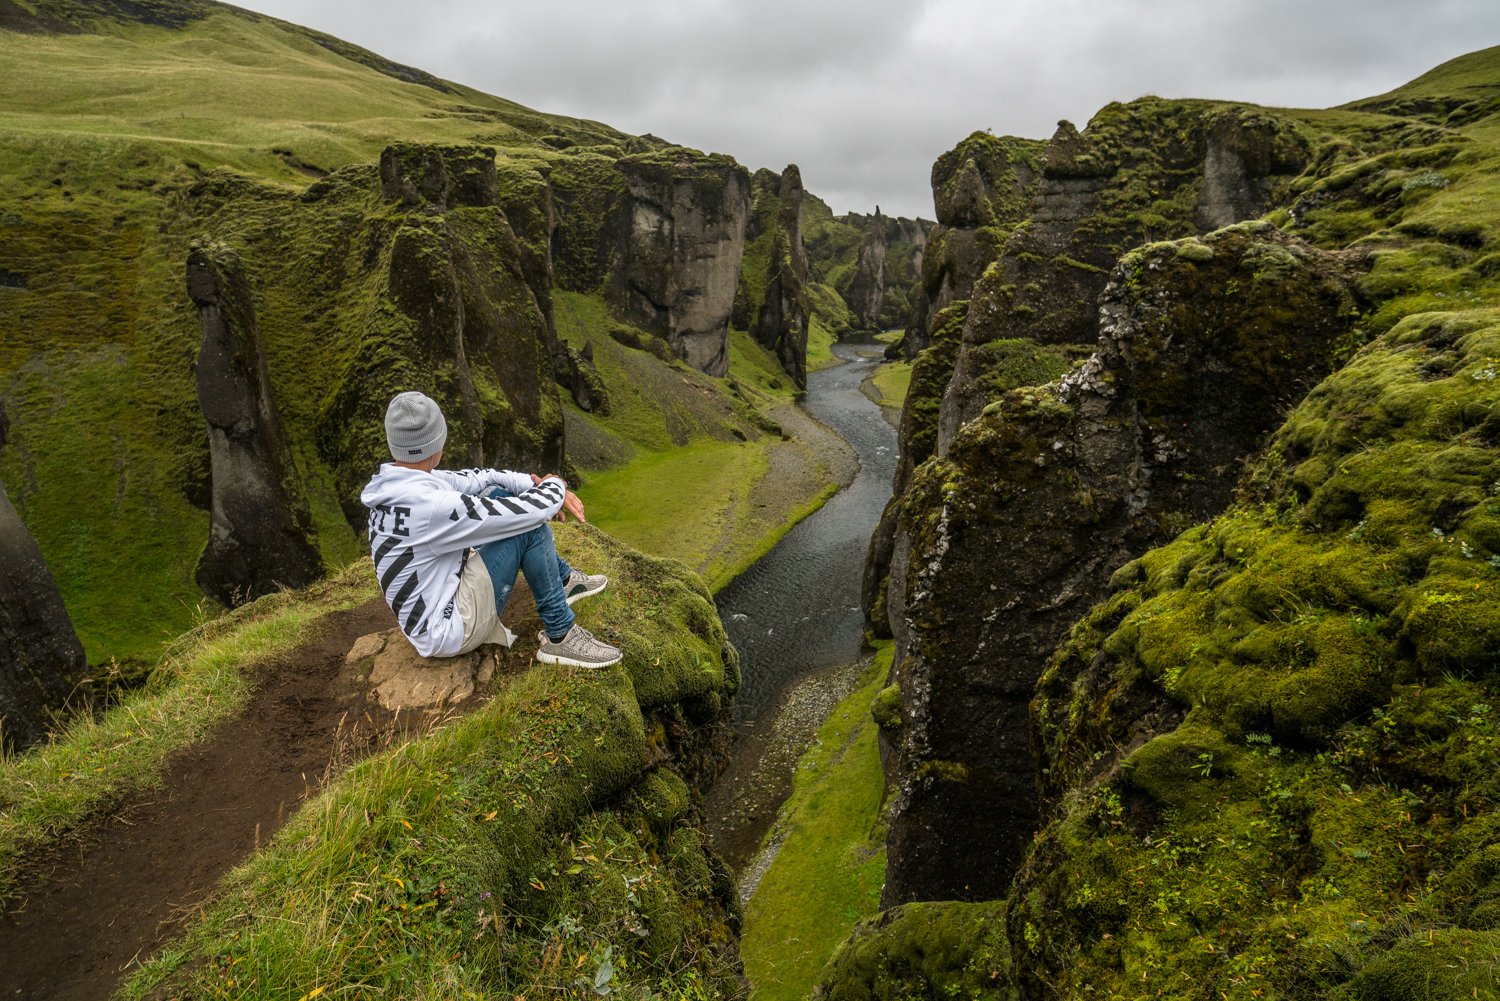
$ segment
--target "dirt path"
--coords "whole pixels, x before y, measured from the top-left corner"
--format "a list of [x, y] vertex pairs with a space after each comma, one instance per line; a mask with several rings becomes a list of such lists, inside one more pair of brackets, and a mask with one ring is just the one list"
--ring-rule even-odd
[[424, 712], [389, 712], [363, 692], [353, 691], [343, 661], [355, 638], [394, 626], [390, 610], [378, 598], [362, 607], [331, 615], [315, 640], [263, 668], [246, 711], [217, 730], [211, 742], [182, 750], [168, 762], [161, 789], [134, 796], [83, 834], [35, 860], [22, 903], [0, 920], [0, 1000], [103, 999], [112, 993], [129, 967], [152, 954], [197, 913], [223, 875], [278, 829], [308, 795], [354, 760], [424, 728]]

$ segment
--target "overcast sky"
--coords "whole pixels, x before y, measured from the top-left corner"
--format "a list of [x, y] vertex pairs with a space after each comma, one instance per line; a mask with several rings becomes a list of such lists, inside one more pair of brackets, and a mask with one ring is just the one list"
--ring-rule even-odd
[[1101, 105], [1146, 95], [1232, 99], [1278, 106], [1325, 107], [1388, 91], [1453, 56], [1500, 43], [1500, 3], [1488, 0], [788, 0], [307, 0], [241, 0], [240, 5], [333, 34], [436, 75], [545, 111], [598, 120], [632, 134], [648, 132], [687, 146], [730, 154], [751, 168], [800, 164], [805, 186], [841, 212], [881, 209], [888, 214], [933, 216], [928, 172], [936, 157], [976, 129], [1045, 139], [1063, 117], [1082, 127]]

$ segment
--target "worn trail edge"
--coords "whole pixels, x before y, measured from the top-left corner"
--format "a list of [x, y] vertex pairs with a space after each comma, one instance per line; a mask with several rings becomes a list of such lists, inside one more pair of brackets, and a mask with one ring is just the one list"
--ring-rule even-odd
[[[0, 920], [0, 996], [9, 999], [96, 999], [109, 996], [130, 967], [155, 952], [204, 905], [220, 878], [278, 830], [308, 795], [350, 762], [432, 724], [435, 715], [418, 711], [389, 712], [350, 682], [343, 660], [357, 637], [394, 626], [389, 609], [378, 598], [355, 609], [330, 614], [315, 640], [261, 667], [256, 691], [245, 711], [218, 730], [212, 741], [182, 750], [168, 761], [161, 787], [131, 797], [79, 837], [68, 839], [33, 862], [30, 880], [17, 905]], [[481, 700], [443, 711], [445, 717], [470, 709]]]

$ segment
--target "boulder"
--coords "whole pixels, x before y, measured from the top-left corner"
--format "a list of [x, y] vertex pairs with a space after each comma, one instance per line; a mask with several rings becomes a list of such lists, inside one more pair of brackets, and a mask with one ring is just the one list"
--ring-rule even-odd
[[367, 689], [371, 697], [389, 712], [410, 709], [439, 709], [461, 703], [488, 684], [495, 671], [494, 657], [483, 649], [449, 658], [427, 658], [419, 656], [397, 627], [359, 637], [345, 657], [345, 669], [351, 683]]
[[276, 408], [260, 343], [250, 287], [237, 253], [220, 243], [196, 243], [190, 251], [186, 271], [188, 293], [198, 310], [202, 339], [195, 369], [198, 399], [207, 423], [211, 464], [211, 532], [195, 574], [200, 589], [227, 605], [236, 605], [282, 588], [300, 588], [323, 576], [324, 570], [305, 497]]

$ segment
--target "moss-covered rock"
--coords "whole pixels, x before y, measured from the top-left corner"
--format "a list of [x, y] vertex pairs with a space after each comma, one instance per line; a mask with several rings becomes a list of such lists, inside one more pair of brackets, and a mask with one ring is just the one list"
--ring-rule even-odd
[[194, 578], [202, 589], [229, 607], [283, 588], [303, 588], [324, 574], [301, 476], [297, 472], [271, 388], [255, 315], [251, 290], [237, 255], [221, 244], [196, 244], [189, 253], [186, 270], [188, 294], [198, 309], [203, 336], [194, 367], [198, 399], [208, 426], [211, 464], [211, 526]]
[[[0, 753], [16, 754], [43, 739], [51, 729], [52, 713], [61, 711], [85, 674], [86, 662], [82, 648], [43, 556], [14, 508], [4, 488], [0, 485], [0, 575], [0, 664], [0, 718], [5, 722], [0, 734]], [[6, 444], [9, 426], [4, 407], [0, 405], [0, 448]]]
[[1128, 556], [1225, 507], [1239, 464], [1266, 441], [1288, 400], [1297, 398], [1346, 354], [1357, 308], [1358, 255], [1330, 255], [1261, 226], [1223, 230], [1205, 239], [1215, 252], [1208, 262], [1180, 256], [1174, 243], [1146, 248], [1122, 260], [1100, 304], [1100, 346], [1084, 367], [1050, 386], [1010, 391], [960, 429], [946, 455], [934, 456], [915, 473], [895, 535], [886, 607], [895, 636], [905, 724], [890, 774], [895, 781], [886, 900], [999, 897], [1031, 836], [1037, 816], [1026, 708], [1048, 654]]
[[931, 235], [921, 260], [920, 283], [902, 344], [906, 358], [913, 358], [929, 344], [935, 317], [954, 301], [968, 299], [974, 282], [996, 256], [1008, 232], [1026, 216], [1038, 179], [1043, 143], [976, 131], [935, 162], [931, 178], [938, 223]]
[[1047, 938], [1018, 956], [1031, 990], [1058, 989], [1065, 995], [1147, 979], [1211, 994], [1251, 979], [1280, 995], [1354, 998], [1484, 996], [1496, 990], [1494, 877], [1500, 833], [1500, 733], [1495, 714], [1500, 656], [1500, 543], [1491, 359], [1500, 355], [1500, 315], [1492, 313], [1411, 316], [1327, 379], [1294, 410], [1248, 477], [1244, 500], [1222, 517], [1150, 552], [1115, 575], [1114, 592], [1080, 623], [1047, 668], [1034, 707], [1045, 789], [1055, 813], [1012, 892], [1011, 945], [1043, 927]]
[[1009, 945], [1005, 933], [1005, 912], [1003, 902], [968, 904], [953, 902], [928, 902], [900, 905], [860, 924], [825, 967], [816, 996], [831, 1001], [856, 1001], [873, 998], [882, 1001], [943, 1001], [947, 999], [991, 999], [1007, 1001], [1018, 997], [1010, 975]]
[[756, 340], [774, 354], [797, 388], [806, 388], [807, 346], [811, 310], [805, 289], [809, 278], [808, 261], [802, 238], [801, 215], [804, 193], [799, 170], [794, 163], [784, 170], [778, 181], [776, 211], [768, 230], [758, 238], [770, 241], [765, 251], [765, 276], [762, 284], [763, 294], [750, 329]]

